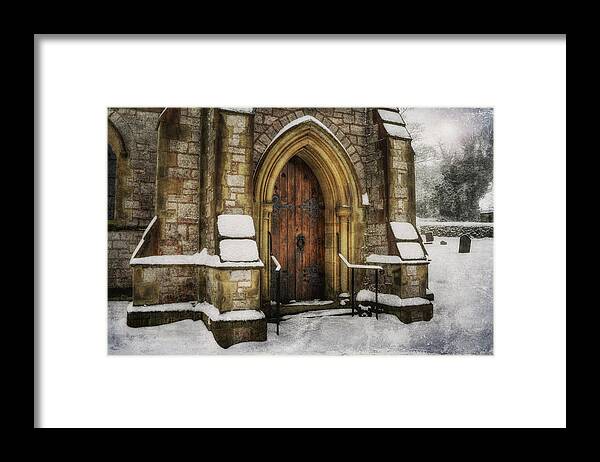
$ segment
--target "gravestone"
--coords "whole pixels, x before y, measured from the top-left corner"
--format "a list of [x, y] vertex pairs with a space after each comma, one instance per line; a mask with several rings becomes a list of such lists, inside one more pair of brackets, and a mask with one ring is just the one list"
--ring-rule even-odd
[[459, 253], [469, 253], [470, 251], [471, 243], [471, 239], [469, 235], [465, 234], [461, 236], [460, 235], [459, 246]]
[[443, 240], [441, 242], [440, 240], [440, 245], [447, 245], [447, 242]]
[[430, 231], [426, 232], [425, 233], [425, 242], [426, 244], [433, 243], [434, 240], [433, 233]]

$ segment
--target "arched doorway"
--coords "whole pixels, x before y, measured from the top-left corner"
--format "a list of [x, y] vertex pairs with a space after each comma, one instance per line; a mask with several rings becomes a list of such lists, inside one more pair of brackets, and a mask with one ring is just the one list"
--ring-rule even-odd
[[[325, 205], [318, 179], [307, 164], [300, 157], [294, 156], [281, 170], [275, 183], [272, 199], [273, 208], [271, 222], [271, 254], [276, 256], [281, 265], [281, 298], [283, 302], [319, 299], [324, 298], [325, 262]], [[271, 297], [274, 298], [275, 288], [271, 287]], [[271, 274], [272, 281], [276, 278]]]
[[[361, 202], [361, 192], [354, 167], [347, 152], [337, 138], [317, 120], [309, 117], [305, 117], [283, 128], [266, 149], [259, 161], [253, 176], [254, 194], [254, 211], [260, 256], [265, 265], [261, 278], [261, 297], [264, 304], [271, 299], [271, 248], [273, 233], [273, 213], [277, 206], [273, 199], [275, 188], [281, 173], [292, 158], [298, 158], [307, 166], [317, 180], [323, 199], [323, 252], [322, 265], [324, 269], [322, 294], [324, 298], [334, 299], [339, 293], [348, 291], [348, 271], [342, 266], [337, 253], [342, 253], [351, 261], [357, 261], [360, 257], [365, 227]], [[287, 236], [287, 245], [298, 245]], [[297, 239], [295, 233], [292, 238]]]

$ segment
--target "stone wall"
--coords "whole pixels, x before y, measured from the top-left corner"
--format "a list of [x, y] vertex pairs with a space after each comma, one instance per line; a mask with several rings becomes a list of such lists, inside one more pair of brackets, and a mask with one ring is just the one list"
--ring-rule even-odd
[[142, 235], [143, 231], [139, 230], [123, 230], [119, 231], [108, 231], [108, 289], [109, 299], [131, 299], [132, 277], [132, 272], [129, 263], [130, 258]]
[[364, 163], [366, 155], [367, 137], [369, 133], [370, 123], [368, 117], [369, 110], [364, 108], [255, 108], [254, 122], [253, 169], [255, 169], [261, 156], [277, 133], [286, 125], [303, 116], [310, 115], [324, 124], [340, 141], [348, 153], [354, 165], [360, 185], [361, 190], [365, 192], [365, 172]]
[[[384, 269], [379, 275], [379, 292], [398, 295], [402, 298], [425, 297], [428, 286], [428, 264], [417, 264], [413, 265], [405, 264], [400, 265], [396, 264], [387, 264], [377, 263]], [[375, 291], [375, 279], [373, 271], [365, 271], [359, 288]]]
[[252, 163], [253, 129], [253, 115], [249, 114], [224, 111], [220, 111], [219, 143], [218, 154], [217, 177], [218, 181], [216, 201], [216, 214], [240, 214], [252, 216], [253, 192], [251, 167]]
[[156, 188], [156, 212], [158, 216], [158, 252], [162, 255], [192, 254], [199, 250], [199, 163], [201, 128], [201, 109], [179, 109], [173, 108], [167, 110], [160, 120], [158, 131], [158, 138]]
[[214, 255], [216, 248], [216, 206], [217, 186], [216, 161], [218, 145], [218, 120], [219, 114], [216, 109], [204, 109], [202, 113], [202, 133], [205, 135], [201, 137], [200, 180], [200, 201], [201, 205], [200, 212], [200, 248], [207, 248], [208, 252]]
[[362, 259], [371, 253], [386, 254], [388, 248], [386, 231], [386, 194], [384, 169], [385, 165], [384, 155], [385, 146], [378, 132], [378, 124], [374, 117], [372, 109], [364, 108], [257, 108], [255, 112], [254, 123], [253, 168], [254, 171], [262, 155], [271, 141], [284, 126], [303, 116], [309, 115], [320, 121], [336, 136], [347, 151], [355, 170], [361, 192], [367, 193], [369, 205], [365, 206], [365, 233], [364, 246], [360, 251]]
[[198, 295], [198, 268], [194, 266], [143, 266], [139, 265], [134, 267], [133, 272], [133, 301], [134, 305], [151, 305], [196, 300]]
[[203, 270], [206, 274], [205, 282], [206, 286], [204, 296], [208, 302], [217, 307], [222, 312], [245, 309], [260, 309], [260, 269], [235, 269], [207, 268]]
[[416, 224], [414, 193], [414, 153], [411, 146], [410, 141], [389, 137], [387, 141], [387, 147], [388, 151], [387, 160], [387, 165], [385, 170], [388, 177], [388, 190], [387, 195], [388, 199], [389, 221], [408, 222]]
[[117, 169], [115, 215], [114, 219], [108, 221], [108, 286], [109, 298], [131, 298], [132, 276], [129, 260], [144, 230], [154, 215], [156, 152], [156, 125], [161, 109], [151, 108], [108, 108], [108, 142], [117, 156]]
[[394, 272], [393, 293], [398, 295], [402, 298], [425, 297], [428, 284], [428, 264], [420, 264], [410, 265], [400, 265], [399, 271]]
[[[150, 108], [109, 108], [108, 122], [115, 128], [123, 142], [126, 158], [123, 174], [119, 174], [117, 188], [128, 192], [121, 204], [117, 203], [118, 215], [113, 227], [132, 227], [145, 228], [154, 215], [155, 178], [156, 160], [156, 125], [159, 114], [158, 110]], [[117, 148], [112, 147], [116, 154]]]
[[468, 234], [473, 238], [484, 238], [493, 237], [494, 228], [492, 224], [482, 223], [479, 225], [472, 225], [450, 224], [441, 222], [438, 224], [419, 225], [418, 227], [421, 234], [428, 232], [431, 232], [434, 236], [445, 237], [458, 237], [464, 234]]
[[386, 165], [385, 152], [385, 140], [378, 131], [378, 124], [375, 120], [372, 109], [368, 109], [367, 126], [367, 140], [364, 151], [365, 181], [370, 205], [365, 207], [366, 215], [366, 225], [363, 258], [370, 254], [386, 254], [388, 250], [387, 231], [388, 226], [386, 192], [386, 175], [384, 174]]

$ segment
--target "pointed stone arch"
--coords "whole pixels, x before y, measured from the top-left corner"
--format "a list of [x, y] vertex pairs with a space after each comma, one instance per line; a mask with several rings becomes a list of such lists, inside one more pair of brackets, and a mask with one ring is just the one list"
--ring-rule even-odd
[[[126, 201], [131, 200], [132, 192], [132, 188], [128, 181], [131, 176], [131, 168], [129, 162], [129, 150], [121, 132], [109, 117], [107, 137], [109, 154], [108, 183], [109, 195], [108, 193], [109, 222], [117, 226], [126, 224], [130, 218], [126, 206]], [[114, 172], [111, 172], [110, 155], [111, 151], [114, 156]], [[111, 179], [111, 173], [114, 177]], [[112, 207], [112, 214], [110, 213]]]
[[260, 255], [266, 266], [261, 279], [261, 291], [263, 302], [270, 299], [270, 259], [269, 237], [273, 207], [272, 198], [276, 181], [281, 171], [291, 158], [298, 156], [311, 168], [320, 183], [325, 203], [325, 295], [334, 299], [339, 293], [348, 291], [348, 272], [340, 263], [338, 252], [344, 254], [349, 260], [354, 261], [358, 259], [364, 233], [363, 209], [361, 204], [361, 189], [353, 163], [343, 145], [325, 125], [313, 117], [305, 116], [291, 122], [280, 130], [267, 147], [259, 161], [253, 177], [255, 222], [258, 226], [258, 238]]
[[108, 119], [110, 131], [111, 127], [117, 131], [123, 142], [124, 154], [125, 157], [131, 157], [137, 158], [137, 147], [134, 134], [130, 126], [117, 110], [112, 110], [109, 114]]

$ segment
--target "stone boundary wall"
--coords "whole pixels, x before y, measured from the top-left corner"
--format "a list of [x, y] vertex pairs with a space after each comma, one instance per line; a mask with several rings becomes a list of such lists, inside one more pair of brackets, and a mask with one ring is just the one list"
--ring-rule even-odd
[[473, 238], [489, 238], [493, 237], [494, 227], [484, 223], [480, 225], [469, 225], [447, 224], [441, 222], [438, 224], [417, 225], [417, 227], [422, 235], [426, 232], [432, 232], [434, 236], [443, 237], [458, 237], [464, 234], [468, 234]]

